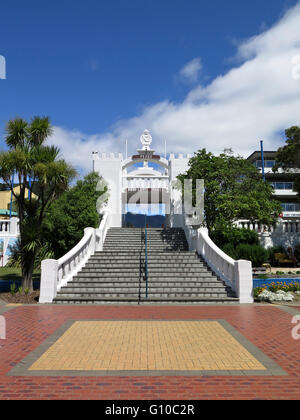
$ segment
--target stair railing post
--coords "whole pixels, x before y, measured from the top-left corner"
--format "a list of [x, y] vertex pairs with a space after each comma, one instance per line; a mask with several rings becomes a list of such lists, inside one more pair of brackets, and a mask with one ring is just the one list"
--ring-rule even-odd
[[146, 289], [146, 298], [148, 298], [148, 266], [147, 249], [147, 231], [146, 218], [146, 214], [145, 216], [145, 271]]

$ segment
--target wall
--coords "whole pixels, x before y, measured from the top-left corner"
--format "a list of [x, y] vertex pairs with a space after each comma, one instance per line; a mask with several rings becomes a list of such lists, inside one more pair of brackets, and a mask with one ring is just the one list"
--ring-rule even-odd
[[117, 227], [122, 227], [122, 167], [123, 158], [122, 154], [115, 155], [114, 153], [107, 155], [103, 152], [100, 156], [98, 153], [93, 153], [93, 170], [96, 172], [107, 182], [109, 190], [109, 199], [107, 207], [107, 210], [111, 216], [112, 226]]
[[[172, 227], [181, 227], [182, 222], [182, 218], [181, 214], [182, 210], [182, 196], [181, 191], [173, 187], [171, 189], [171, 213], [168, 219], [168, 224]], [[177, 176], [184, 173], [188, 170], [188, 164], [190, 159], [193, 155], [184, 155], [180, 154], [177, 158], [174, 154], [171, 154], [169, 160], [169, 173], [170, 185], [177, 180]]]
[[12, 218], [9, 220], [0, 220], [0, 256], [1, 254], [0, 261], [0, 266], [5, 266], [7, 263], [10, 255], [10, 251], [9, 247], [15, 243], [19, 235], [19, 228], [18, 224], [19, 222], [18, 218]]
[[[9, 210], [10, 206], [11, 196], [11, 191], [0, 191], [0, 209], [7, 210]], [[19, 194], [20, 190], [20, 188], [19, 187], [15, 187], [14, 190], [15, 194]], [[26, 189], [25, 195], [28, 196], [28, 190]], [[15, 197], [13, 197], [13, 201], [15, 201]], [[34, 198], [34, 193], [33, 196]]]
[[286, 249], [290, 247], [295, 248], [295, 246], [300, 245], [300, 220], [287, 220], [281, 219], [276, 226], [276, 228], [271, 228], [264, 231], [261, 226], [245, 221], [240, 221], [235, 224], [240, 227], [248, 228], [257, 232], [259, 236], [261, 244], [266, 248], [281, 246]]

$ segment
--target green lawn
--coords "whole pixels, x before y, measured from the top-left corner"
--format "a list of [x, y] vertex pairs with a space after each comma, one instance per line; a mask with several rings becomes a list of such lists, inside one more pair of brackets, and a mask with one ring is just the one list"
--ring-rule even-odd
[[[21, 269], [19, 268], [14, 268], [0, 267], [0, 281], [3, 280], [21, 280], [22, 278], [21, 273]], [[40, 273], [41, 272], [38, 271], [34, 272], [33, 279], [35, 280], [39, 280], [40, 278]]]

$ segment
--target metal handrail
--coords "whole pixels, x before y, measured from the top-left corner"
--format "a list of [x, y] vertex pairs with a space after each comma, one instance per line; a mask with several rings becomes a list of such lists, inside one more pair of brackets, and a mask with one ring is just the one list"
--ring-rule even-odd
[[146, 290], [146, 298], [148, 298], [148, 259], [147, 242], [147, 233], [146, 216], [145, 219], [145, 272]]
[[140, 254], [139, 260], [140, 264], [139, 269], [139, 282], [138, 299], [138, 304], [140, 304], [141, 300], [141, 290], [142, 286], [143, 270], [144, 270], [143, 265], [142, 252], [143, 254], [143, 229], [141, 229], [141, 235], [140, 250], [139, 254]]

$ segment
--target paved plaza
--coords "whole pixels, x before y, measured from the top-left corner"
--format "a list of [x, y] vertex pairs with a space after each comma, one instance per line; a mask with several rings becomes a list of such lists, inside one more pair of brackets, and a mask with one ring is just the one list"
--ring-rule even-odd
[[6, 318], [7, 338], [0, 341], [0, 399], [106, 399], [110, 400], [127, 399], [185, 399], [189, 400], [208, 399], [300, 399], [300, 341], [292, 338], [292, 317], [300, 313], [300, 308], [291, 308], [267, 305], [221, 306], [73, 306], [45, 305], [19, 306], [1, 304], [0, 314]]

